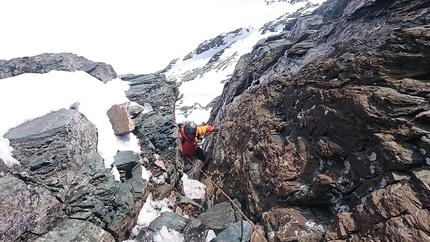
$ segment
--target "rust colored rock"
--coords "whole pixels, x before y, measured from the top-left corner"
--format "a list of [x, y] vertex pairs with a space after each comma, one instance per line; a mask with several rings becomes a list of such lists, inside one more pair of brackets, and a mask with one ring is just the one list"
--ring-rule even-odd
[[130, 115], [126, 110], [127, 110], [127, 104], [123, 104], [119, 105], [115, 104], [107, 111], [107, 116], [108, 116], [113, 129], [116, 136], [124, 135], [128, 134], [134, 130], [135, 126], [135, 124]]
[[322, 156], [326, 158], [338, 160], [343, 156], [346, 154], [342, 148], [342, 147], [325, 137], [322, 137], [315, 146], [315, 150]]
[[321, 241], [324, 230], [324, 226], [322, 222], [310, 212], [305, 210], [298, 209], [292, 208], [272, 208], [268, 211], [263, 213], [262, 217], [265, 225], [269, 228], [268, 232], [273, 235], [273, 239], [269, 241]]
[[330, 177], [330, 176], [323, 174], [319, 174], [313, 179], [312, 184], [312, 189], [313, 193], [318, 195], [325, 194], [329, 192], [338, 186], [337, 182]]

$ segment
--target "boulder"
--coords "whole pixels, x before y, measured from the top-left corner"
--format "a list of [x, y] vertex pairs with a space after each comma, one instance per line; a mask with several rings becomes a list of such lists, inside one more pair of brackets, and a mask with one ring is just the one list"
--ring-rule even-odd
[[228, 225], [233, 223], [239, 221], [239, 218], [233, 206], [230, 202], [220, 203], [215, 205], [211, 207], [205, 212], [200, 214], [198, 218], [206, 227], [213, 230], [217, 233], [225, 229]]
[[149, 229], [150, 229], [155, 232], [159, 232], [162, 228], [162, 227], [166, 227], [168, 228], [182, 233], [184, 230], [189, 220], [176, 213], [167, 211], [163, 213], [149, 224]]
[[229, 225], [212, 240], [210, 241], [214, 242], [235, 241], [249, 241], [252, 235], [253, 229], [253, 228], [249, 223], [249, 222], [242, 220], [238, 221]]
[[134, 130], [135, 128], [135, 124], [127, 110], [128, 105], [127, 103], [119, 105], [115, 104], [107, 111], [107, 115], [112, 126], [115, 135], [119, 136], [128, 134]]

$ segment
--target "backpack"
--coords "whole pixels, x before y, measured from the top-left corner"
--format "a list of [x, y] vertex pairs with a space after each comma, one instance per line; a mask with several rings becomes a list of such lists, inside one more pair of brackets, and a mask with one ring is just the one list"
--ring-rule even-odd
[[[186, 122], [181, 122], [183, 123], [179, 123], [177, 124], [179, 131], [180, 134], [181, 132], [181, 131], [184, 124], [185, 126]], [[186, 141], [184, 137], [183, 138], [182, 136], [181, 142], [182, 146]]]

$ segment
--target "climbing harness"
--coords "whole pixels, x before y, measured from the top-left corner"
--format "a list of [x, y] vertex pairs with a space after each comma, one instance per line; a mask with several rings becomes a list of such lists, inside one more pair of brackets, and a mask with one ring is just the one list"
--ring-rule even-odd
[[[263, 241], [267, 242], [266, 238], [264, 237], [252, 222], [242, 211], [237, 205], [215, 182], [211, 180], [207, 174], [202, 170], [188, 157], [186, 157], [190, 163], [194, 165], [217, 189], [219, 189], [221, 192], [232, 204], [240, 213], [247, 221], [257, 233], [263, 240]], [[242, 224], [242, 228], [243, 230], [243, 226]]]

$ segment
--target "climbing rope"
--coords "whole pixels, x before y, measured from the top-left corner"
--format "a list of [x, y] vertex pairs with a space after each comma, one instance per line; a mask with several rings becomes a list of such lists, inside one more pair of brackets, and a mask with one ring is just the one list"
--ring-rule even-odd
[[202, 170], [188, 157], [186, 157], [191, 163], [192, 164], [208, 179], [215, 187], [221, 191], [221, 192], [232, 204], [240, 213], [247, 221], [257, 233], [263, 240], [263, 241], [267, 242], [266, 238], [262, 235], [258, 229], [242, 211], [237, 205], [215, 182], [211, 180], [207, 174]]

